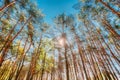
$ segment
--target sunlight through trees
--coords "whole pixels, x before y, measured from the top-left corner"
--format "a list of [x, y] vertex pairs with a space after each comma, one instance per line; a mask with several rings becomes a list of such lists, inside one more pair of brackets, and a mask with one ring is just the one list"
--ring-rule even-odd
[[[39, 3], [35, 3], [35, 1], [29, 0], [0, 0], [0, 80], [119, 80], [120, 78], [120, 8], [120, 0], [78, 0], [78, 2], [70, 7], [77, 11], [75, 14], [69, 14], [65, 12], [54, 16], [52, 20], [51, 24], [44, 18], [51, 15], [46, 15], [38, 5], [40, 5]], [[50, 10], [53, 11], [55, 10]]]

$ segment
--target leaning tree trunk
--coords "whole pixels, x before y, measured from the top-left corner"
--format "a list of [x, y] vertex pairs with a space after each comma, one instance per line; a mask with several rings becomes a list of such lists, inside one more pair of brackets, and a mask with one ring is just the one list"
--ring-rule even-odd
[[16, 24], [14, 26], [10, 31], [6, 37], [5, 42], [0, 50], [1, 53], [2, 51], [6, 46], [9, 41], [10, 38], [15, 28], [19, 22], [21, 20], [18, 20]]
[[97, 0], [101, 3], [107, 8], [112, 11], [112, 13], [116, 14], [119, 18], [120, 17], [120, 13], [116, 11], [106, 3], [102, 0]]
[[2, 66], [2, 64], [6, 55], [8, 51], [8, 49], [10, 45], [16, 37], [20, 34], [24, 27], [32, 18], [32, 17], [31, 15], [21, 28], [11, 40], [7, 43], [5, 48], [2, 53], [0, 57], [0, 66]]
[[0, 7], [0, 12], [9, 7], [13, 5], [14, 3], [15, 5], [15, 0], [6, 5], [1, 8]]
[[[114, 78], [114, 79], [117, 79], [117, 77], [114, 71], [112, 66], [111, 66], [111, 64], [110, 64], [109, 59], [111, 58], [107, 56], [108, 53], [106, 51], [102, 43], [103, 42], [106, 44], [107, 47], [109, 47], [109, 46], [107, 46], [108, 44], [104, 40], [103, 36], [101, 35], [100, 31], [95, 32], [94, 37], [95, 37], [95, 39], [97, 39], [97, 41], [95, 43], [100, 46], [98, 46], [101, 49], [101, 51], [103, 53], [103, 57], [102, 57], [102, 55], [101, 56], [102, 58], [103, 58], [104, 61], [105, 62], [105, 64], [109, 64], [104, 66], [106, 66], [106, 69], [108, 69], [110, 73], [112, 73], [113, 72], [113, 74], [111, 74], [112, 75], [112, 77], [110, 76], [110, 74], [108, 73], [108, 71], [106, 72], [108, 77], [109, 76], [110, 79]], [[100, 36], [100, 39], [99, 39], [99, 36]], [[91, 34], [93, 34], [93, 32]], [[91, 27], [94, 28], [94, 27]], [[102, 39], [102, 42], [101, 42]], [[95, 26], [93, 25], [93, 26]]]
[[17, 68], [14, 74], [15, 74], [15, 80], [17, 80], [20, 73], [20, 70], [22, 66], [24, 54], [25, 54], [25, 49], [28, 41], [28, 37], [25, 42], [23, 53], [23, 54], [22, 56], [21, 54], [20, 61], [17, 66]]
[[[42, 40], [42, 35], [41, 33], [40, 39], [39, 46], [38, 44], [37, 52], [35, 52], [32, 54], [32, 58], [28, 72], [27, 76], [27, 80], [32, 80], [35, 73], [36, 73], [35, 70], [38, 58], [39, 58], [40, 52], [40, 48]], [[32, 44], [32, 43], [31, 42], [31, 44]]]
[[19, 42], [16, 55], [16, 59], [15, 62], [13, 64], [11, 72], [8, 80], [12, 80], [13, 77], [15, 73], [16, 69], [16, 65], [19, 59], [18, 56], [19, 51], [18, 53], [20, 46], [21, 42], [23, 38], [21, 38], [20, 40], [20, 44]]

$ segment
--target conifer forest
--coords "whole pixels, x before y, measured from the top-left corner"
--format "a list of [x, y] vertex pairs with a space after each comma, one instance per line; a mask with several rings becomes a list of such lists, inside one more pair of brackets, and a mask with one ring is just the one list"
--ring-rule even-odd
[[120, 0], [0, 0], [0, 80], [120, 80]]

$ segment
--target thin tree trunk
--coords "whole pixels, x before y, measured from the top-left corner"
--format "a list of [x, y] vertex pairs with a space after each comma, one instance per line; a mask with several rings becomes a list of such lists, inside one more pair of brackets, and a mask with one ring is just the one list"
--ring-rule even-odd
[[100, 2], [107, 8], [112, 11], [112, 13], [116, 14], [119, 18], [120, 17], [120, 13], [116, 11], [106, 3], [102, 0], [97, 0]]
[[15, 5], [15, 0], [6, 5], [1, 8], [0, 7], [0, 12], [9, 7], [13, 5], [14, 3]]
[[67, 47], [65, 45], [65, 53], [64, 54], [65, 58], [66, 70], [66, 76], [67, 80], [69, 80], [69, 69], [68, 65], [67, 52]]
[[20, 34], [24, 27], [32, 18], [32, 17], [31, 15], [21, 28], [11, 40], [7, 43], [5, 48], [2, 53], [0, 57], [0, 66], [2, 66], [2, 64], [6, 55], [8, 51], [9, 45], [10, 47], [11, 41], [12, 43], [14, 39]]

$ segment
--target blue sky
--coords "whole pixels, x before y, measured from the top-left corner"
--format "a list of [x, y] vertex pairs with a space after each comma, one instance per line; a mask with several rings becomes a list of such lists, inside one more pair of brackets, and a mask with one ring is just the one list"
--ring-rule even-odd
[[73, 13], [78, 12], [71, 7], [79, 1], [77, 0], [37, 0], [37, 3], [39, 7], [45, 15], [45, 21], [49, 23], [50, 24], [51, 24], [53, 19], [55, 16], [60, 14], [64, 12], [64, 13], [68, 14], [72, 14], [70, 13], [75, 14]]

